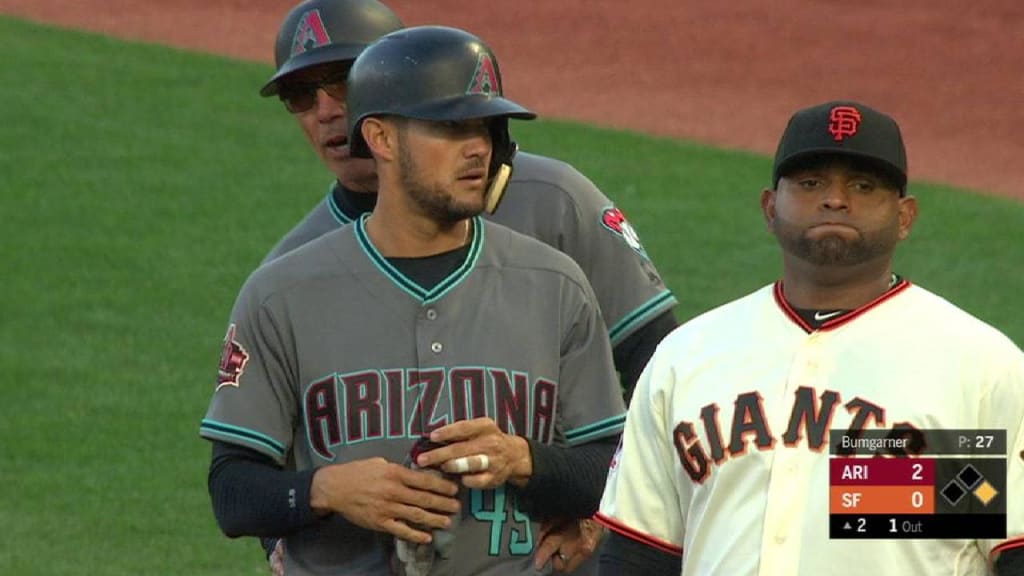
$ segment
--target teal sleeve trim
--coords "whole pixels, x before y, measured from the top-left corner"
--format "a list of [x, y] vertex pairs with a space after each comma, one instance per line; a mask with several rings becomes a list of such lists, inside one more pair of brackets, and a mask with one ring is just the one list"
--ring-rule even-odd
[[285, 446], [272, 438], [256, 431], [222, 423], [208, 419], [203, 419], [200, 426], [200, 435], [204, 437], [222, 439], [231, 443], [241, 442], [254, 447], [262, 451], [268, 450], [279, 457], [285, 457]]
[[646, 302], [622, 319], [609, 329], [609, 337], [613, 347], [618, 344], [635, 329], [679, 303], [670, 290], [665, 290]]
[[623, 429], [625, 424], [626, 414], [623, 414], [609, 418], [587, 425], [566, 432], [566, 441], [571, 445], [575, 445], [582, 444], [595, 439], [620, 433]]

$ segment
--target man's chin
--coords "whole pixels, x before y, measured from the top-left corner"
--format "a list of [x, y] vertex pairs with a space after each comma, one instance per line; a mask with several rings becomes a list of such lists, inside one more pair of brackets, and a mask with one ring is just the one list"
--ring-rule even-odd
[[862, 244], [853, 244], [840, 241], [831, 237], [830, 239], [817, 242], [801, 251], [801, 258], [814, 265], [840, 268], [860, 265], [872, 259], [875, 255]]
[[478, 209], [461, 209], [448, 212], [445, 219], [452, 224], [466, 219], [473, 218], [483, 213], [483, 208], [481, 207]]
[[444, 211], [443, 220], [450, 223], [456, 223], [466, 219], [475, 217], [483, 213], [485, 204], [481, 201], [470, 203], [460, 203], [456, 205], [450, 206]]

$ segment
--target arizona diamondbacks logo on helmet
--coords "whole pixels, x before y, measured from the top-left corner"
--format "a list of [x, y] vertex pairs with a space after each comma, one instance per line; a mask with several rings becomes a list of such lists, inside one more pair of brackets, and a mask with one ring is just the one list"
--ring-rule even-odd
[[330, 43], [331, 41], [318, 8], [306, 12], [301, 16], [296, 26], [295, 32], [292, 43], [291, 56], [294, 56]]
[[493, 59], [487, 52], [481, 52], [472, 78], [466, 90], [467, 95], [473, 94], [496, 95], [500, 96], [502, 93], [499, 77], [496, 71]]

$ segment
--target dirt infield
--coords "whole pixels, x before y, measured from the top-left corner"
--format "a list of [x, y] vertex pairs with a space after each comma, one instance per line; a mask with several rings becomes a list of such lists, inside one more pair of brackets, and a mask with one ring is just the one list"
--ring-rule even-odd
[[[1024, 79], [1018, 59], [1024, 52], [1024, 4], [1017, 0], [935, 3], [928, 0], [864, 0], [852, 6], [835, 0], [778, 0], [774, 2], [708, 2], [697, 0], [642, 0], [631, 3], [607, 0], [523, 0], [475, 4], [460, 0], [394, 0], [389, 3], [409, 25], [440, 23], [467, 28], [490, 42], [500, 57], [509, 95], [547, 116], [578, 119], [603, 125], [700, 140], [719, 145], [770, 154], [789, 113], [796, 108], [836, 97], [857, 99], [892, 113], [904, 126], [912, 178], [939, 181], [1024, 199], [1024, 139], [1016, 134], [1024, 125]], [[52, 23], [260, 61], [270, 61], [277, 26], [293, 0], [0, 0], [0, 12]]]

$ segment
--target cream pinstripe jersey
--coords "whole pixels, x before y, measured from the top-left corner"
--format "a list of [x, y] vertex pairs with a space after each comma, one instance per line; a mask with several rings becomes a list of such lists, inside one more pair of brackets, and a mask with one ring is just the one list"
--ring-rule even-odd
[[[684, 324], [662, 342], [640, 379], [629, 413], [621, 447], [614, 459], [598, 517], [606, 526], [628, 537], [683, 556], [683, 575], [767, 576], [772, 575], [972, 576], [988, 574], [994, 553], [1024, 544], [1024, 496], [1011, 487], [1024, 486], [1024, 353], [1004, 335], [927, 290], [904, 281], [878, 299], [811, 332], [781, 298], [781, 285], [768, 286]], [[1007, 540], [829, 540], [828, 430], [889, 428], [906, 423], [919, 429], [1006, 429], [1008, 441]]]

